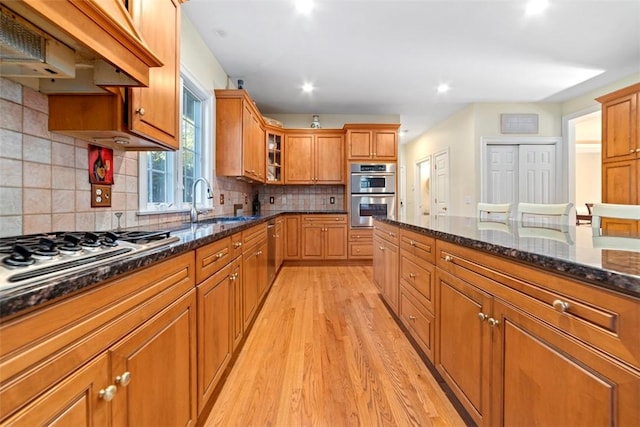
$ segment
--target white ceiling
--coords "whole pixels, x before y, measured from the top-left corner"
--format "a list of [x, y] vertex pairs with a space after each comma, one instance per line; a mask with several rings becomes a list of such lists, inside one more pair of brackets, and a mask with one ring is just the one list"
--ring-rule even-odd
[[[243, 78], [246, 88], [264, 115], [286, 113], [400, 115], [402, 128], [408, 131], [402, 139], [411, 140], [471, 102], [562, 102], [640, 71], [640, 0], [549, 0], [550, 6], [542, 15], [524, 16], [526, 0], [315, 0], [315, 8], [309, 16], [297, 12], [291, 0], [191, 0], [183, 5], [183, 11], [194, 24], [232, 81]], [[301, 85], [311, 81], [317, 88], [310, 94], [302, 93]], [[436, 87], [446, 82], [452, 87], [448, 94], [437, 94]]]

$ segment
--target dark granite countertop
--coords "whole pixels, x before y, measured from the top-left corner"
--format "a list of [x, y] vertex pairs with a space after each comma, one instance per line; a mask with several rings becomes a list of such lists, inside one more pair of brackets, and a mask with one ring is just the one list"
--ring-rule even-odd
[[425, 234], [439, 239], [507, 258], [632, 296], [640, 298], [640, 236], [629, 237], [615, 236], [598, 236], [594, 237], [590, 226], [568, 226], [562, 231], [554, 229], [533, 227], [513, 220], [506, 223], [480, 221], [474, 217], [461, 217], [447, 216], [435, 217], [423, 216], [418, 218], [384, 219], [380, 220], [400, 227]]
[[89, 288], [99, 283], [153, 264], [173, 256], [186, 252], [236, 233], [284, 214], [347, 214], [344, 210], [321, 211], [311, 210], [299, 211], [266, 211], [261, 215], [253, 216], [239, 222], [221, 223], [212, 222], [217, 218], [210, 218], [192, 226], [190, 223], [165, 224], [149, 227], [140, 227], [146, 230], [166, 230], [171, 231], [171, 236], [179, 237], [180, 241], [149, 251], [141, 252], [124, 259], [119, 259], [112, 262], [93, 267], [88, 267], [80, 271], [55, 277], [47, 280], [25, 285], [13, 285], [6, 283], [0, 283], [0, 320], [6, 320], [18, 314], [26, 313], [44, 304]]

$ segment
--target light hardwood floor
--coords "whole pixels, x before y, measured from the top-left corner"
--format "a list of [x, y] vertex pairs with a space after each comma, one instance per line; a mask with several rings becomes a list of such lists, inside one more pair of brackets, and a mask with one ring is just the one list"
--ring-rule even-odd
[[458, 426], [464, 423], [393, 319], [380, 299], [372, 282], [372, 269], [368, 266], [310, 267], [288, 266], [282, 269], [206, 422], [207, 426], [375, 426], [381, 425]]

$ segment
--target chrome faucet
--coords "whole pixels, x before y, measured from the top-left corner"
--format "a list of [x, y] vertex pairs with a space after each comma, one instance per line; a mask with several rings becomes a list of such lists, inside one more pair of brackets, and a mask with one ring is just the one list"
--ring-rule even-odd
[[204, 211], [198, 211], [196, 207], [197, 197], [196, 188], [198, 183], [202, 182], [206, 185], [207, 197], [208, 199], [212, 199], [213, 197], [210, 184], [206, 178], [200, 177], [195, 180], [192, 186], [192, 200], [190, 212], [190, 219], [191, 223], [198, 222], [198, 215], [204, 213]]

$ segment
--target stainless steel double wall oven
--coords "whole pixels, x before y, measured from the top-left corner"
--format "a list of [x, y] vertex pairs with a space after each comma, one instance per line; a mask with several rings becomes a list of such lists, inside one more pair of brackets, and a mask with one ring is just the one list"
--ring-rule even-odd
[[396, 185], [396, 163], [381, 163], [371, 164], [353, 163], [350, 167], [351, 209], [351, 227], [372, 227], [374, 216], [382, 216], [389, 217], [395, 215]]

